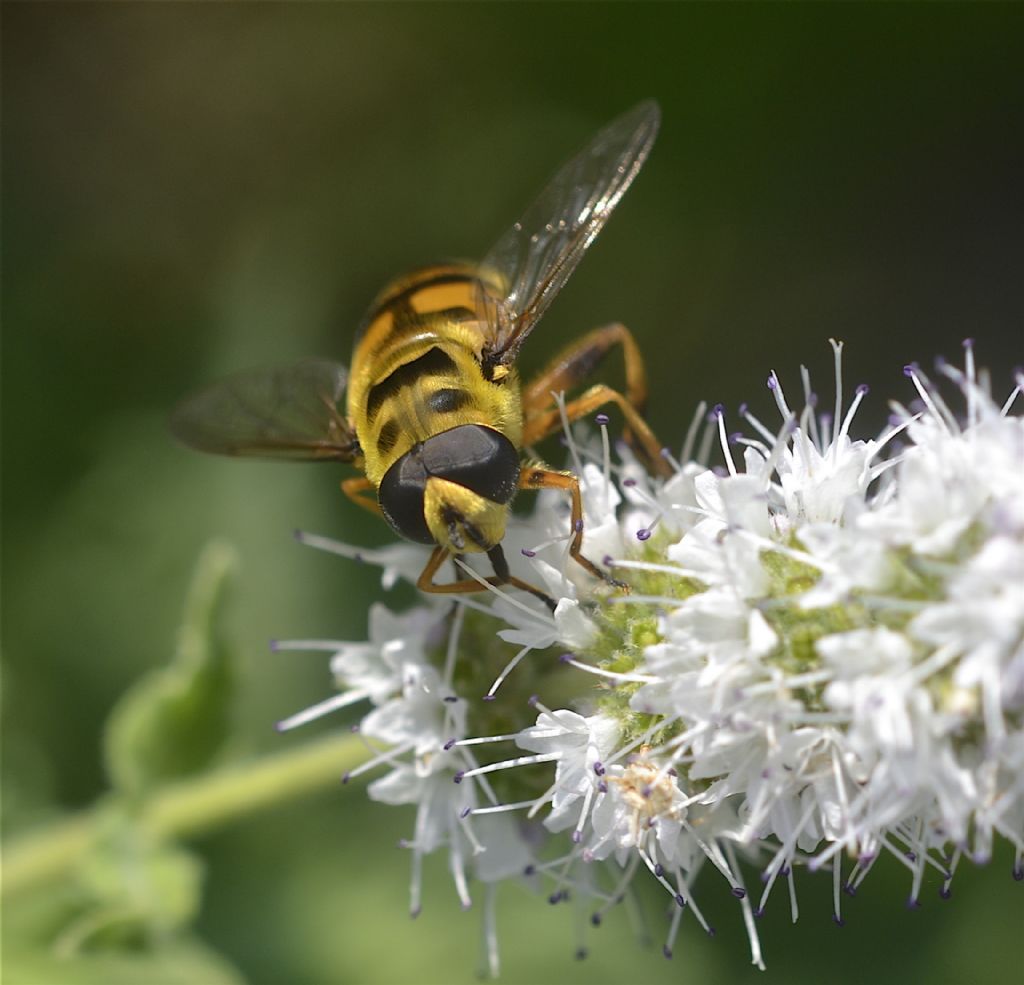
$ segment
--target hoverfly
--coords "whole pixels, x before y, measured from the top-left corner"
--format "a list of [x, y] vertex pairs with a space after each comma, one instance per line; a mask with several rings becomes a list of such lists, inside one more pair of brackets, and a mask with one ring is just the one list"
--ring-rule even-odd
[[[322, 359], [234, 376], [186, 400], [172, 416], [172, 431], [186, 444], [202, 451], [229, 455], [353, 463], [363, 474], [341, 482], [343, 492], [362, 507], [383, 517], [400, 537], [435, 547], [416, 584], [426, 593], [478, 592], [488, 584], [515, 586], [555, 605], [545, 593], [511, 574], [501, 545], [516, 490], [557, 488], [572, 499], [570, 557], [593, 575], [619, 585], [581, 552], [583, 521], [579, 482], [573, 474], [522, 460], [522, 451], [569, 422], [614, 402], [625, 416], [628, 432], [653, 468], [665, 470], [658, 443], [640, 414], [647, 396], [644, 369], [638, 346], [625, 325], [614, 324], [595, 329], [563, 350], [534, 380], [521, 387], [515, 366], [518, 351], [580, 260], [643, 165], [657, 133], [661, 113], [655, 101], [644, 101], [608, 125], [555, 175], [534, 204], [478, 264], [459, 262], [424, 267], [395, 280], [374, 300], [357, 337], [350, 369]], [[614, 346], [622, 347], [626, 373], [625, 395], [599, 382], [560, 408], [556, 395], [581, 384]], [[495, 575], [479, 581], [457, 571], [456, 581], [438, 584], [434, 577], [449, 556], [458, 562], [467, 553], [486, 553]]]

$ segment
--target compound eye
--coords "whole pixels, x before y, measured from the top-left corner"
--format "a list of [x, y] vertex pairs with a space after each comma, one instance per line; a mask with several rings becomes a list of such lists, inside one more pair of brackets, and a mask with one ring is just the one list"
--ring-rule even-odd
[[397, 534], [414, 542], [428, 544], [435, 543], [426, 522], [424, 514], [424, 494], [427, 476], [418, 454], [419, 448], [414, 448], [401, 457], [385, 474], [378, 491], [378, 500], [387, 521]]
[[423, 443], [422, 458], [424, 466], [428, 473], [456, 483], [495, 503], [506, 504], [511, 500], [517, 488], [520, 469], [519, 455], [513, 444], [506, 436], [490, 427], [475, 424], [457, 426], [428, 439]]

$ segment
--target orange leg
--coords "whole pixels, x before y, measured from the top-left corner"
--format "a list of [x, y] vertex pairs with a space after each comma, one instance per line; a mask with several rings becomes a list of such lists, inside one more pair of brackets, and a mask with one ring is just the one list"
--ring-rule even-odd
[[433, 579], [444, 562], [450, 555], [446, 548], [439, 546], [433, 551], [417, 581], [417, 588], [423, 592], [442, 594], [461, 594], [485, 591], [488, 585], [493, 586], [508, 585], [527, 592], [542, 600], [553, 611], [556, 605], [555, 600], [539, 589], [510, 574], [500, 544], [487, 553], [494, 567], [497, 574], [484, 578], [482, 582], [470, 577], [444, 584], [436, 584]]
[[650, 468], [664, 475], [671, 475], [671, 469], [661, 454], [662, 447], [641, 415], [647, 396], [646, 380], [642, 358], [634, 338], [625, 326], [617, 323], [591, 331], [561, 352], [543, 372], [524, 389], [522, 399], [525, 427], [523, 441], [528, 447], [557, 430], [562, 424], [561, 412], [554, 403], [553, 394], [571, 389], [588, 378], [614, 345], [621, 345], [624, 356], [626, 376], [626, 396], [604, 384], [594, 385], [582, 395], [566, 404], [565, 411], [570, 423], [613, 401], [619, 406], [627, 421], [626, 440], [632, 444], [639, 441]]
[[[672, 475], [673, 471], [661, 453], [661, 446], [648, 425], [622, 394], [603, 384], [596, 384], [583, 394], [565, 405], [566, 420], [571, 423], [591, 413], [610, 402], [614, 402], [619, 406], [627, 420], [631, 434], [626, 438], [635, 437], [641, 444], [647, 466], [653, 471], [667, 477]], [[561, 411], [557, 407], [526, 418], [523, 439], [524, 445], [530, 446], [560, 428], [562, 421]]]
[[376, 498], [368, 498], [364, 493], [375, 490], [372, 484], [366, 477], [359, 476], [346, 479], [341, 482], [341, 488], [344, 494], [352, 501], [367, 510], [379, 516], [384, 516]]
[[538, 490], [542, 488], [560, 489], [569, 493], [571, 504], [571, 525], [573, 533], [569, 551], [571, 557], [591, 574], [618, 588], [628, 590], [628, 585], [611, 577], [581, 553], [584, 525], [581, 496], [577, 477], [571, 473], [561, 472], [537, 466], [530, 466], [524, 469], [520, 477], [519, 487], [523, 489]]

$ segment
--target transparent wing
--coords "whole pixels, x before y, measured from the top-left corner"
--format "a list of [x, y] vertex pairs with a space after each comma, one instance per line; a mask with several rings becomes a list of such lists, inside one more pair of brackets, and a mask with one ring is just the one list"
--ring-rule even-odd
[[358, 444], [339, 407], [348, 373], [342, 365], [330, 361], [310, 359], [285, 367], [247, 372], [226, 379], [188, 398], [175, 409], [170, 421], [172, 433], [185, 444], [201, 451], [227, 455], [297, 460], [351, 460], [358, 450]]
[[[654, 141], [660, 121], [660, 109], [654, 101], [644, 101], [602, 129], [581, 152], [560, 169], [525, 215], [498, 241], [481, 263], [486, 279], [481, 283], [479, 300], [493, 332], [486, 356], [492, 363], [511, 362], [521, 344], [567, 280], [644, 163]], [[502, 283], [500, 291], [494, 291], [494, 282]]]

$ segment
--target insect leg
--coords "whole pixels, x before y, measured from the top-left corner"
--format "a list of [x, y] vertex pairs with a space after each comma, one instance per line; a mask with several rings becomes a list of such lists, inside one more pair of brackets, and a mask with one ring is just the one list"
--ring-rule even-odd
[[442, 565], [449, 555], [445, 548], [438, 546], [433, 552], [417, 581], [417, 589], [428, 593], [443, 594], [461, 594], [485, 591], [488, 585], [493, 586], [508, 585], [527, 592], [540, 599], [553, 611], [556, 603], [550, 596], [526, 582], [510, 574], [499, 544], [487, 553], [498, 574], [485, 578], [482, 582], [470, 577], [444, 584], [436, 584], [433, 579]]
[[661, 446], [641, 415], [647, 399], [646, 377], [642, 357], [632, 333], [622, 324], [616, 323], [593, 330], [562, 351], [537, 378], [524, 389], [522, 398], [525, 420], [524, 444], [530, 445], [558, 429], [561, 424], [561, 415], [551, 394], [568, 390], [581, 383], [592, 374], [613, 346], [620, 345], [623, 352], [626, 376], [626, 395], [604, 385], [594, 386], [579, 398], [568, 403], [566, 409], [569, 421], [578, 419], [607, 402], [617, 402], [627, 420], [626, 440], [632, 444], [638, 440], [652, 470], [668, 475], [672, 473], [661, 454]]
[[518, 487], [535, 491], [544, 488], [560, 489], [569, 493], [571, 504], [571, 521], [573, 534], [570, 544], [570, 556], [585, 569], [593, 575], [618, 588], [628, 590], [628, 585], [611, 577], [581, 553], [583, 533], [583, 512], [578, 480], [574, 474], [533, 466], [523, 469]]
[[543, 410], [551, 405], [551, 393], [566, 391], [584, 382], [600, 364], [614, 345], [621, 345], [625, 364], [627, 399], [640, 414], [644, 411], [647, 398], [646, 376], [642, 357], [632, 333], [622, 323], [615, 323], [592, 330], [563, 349], [523, 391], [523, 406], [526, 413]]
[[379, 516], [384, 515], [376, 499], [372, 499], [364, 495], [365, 492], [373, 490], [373, 485], [367, 478], [360, 476], [346, 479], [341, 482], [341, 488], [343, 492], [349, 499], [365, 509]]
[[[567, 403], [565, 407], [566, 418], [570, 423], [591, 413], [609, 402], [616, 403], [626, 418], [632, 436], [639, 441], [649, 469], [666, 477], [672, 475], [672, 470], [661, 454], [661, 446], [650, 428], [631, 403], [620, 393], [604, 384], [596, 384], [579, 397]], [[558, 430], [563, 420], [558, 407], [526, 417], [522, 444], [529, 446]]]

